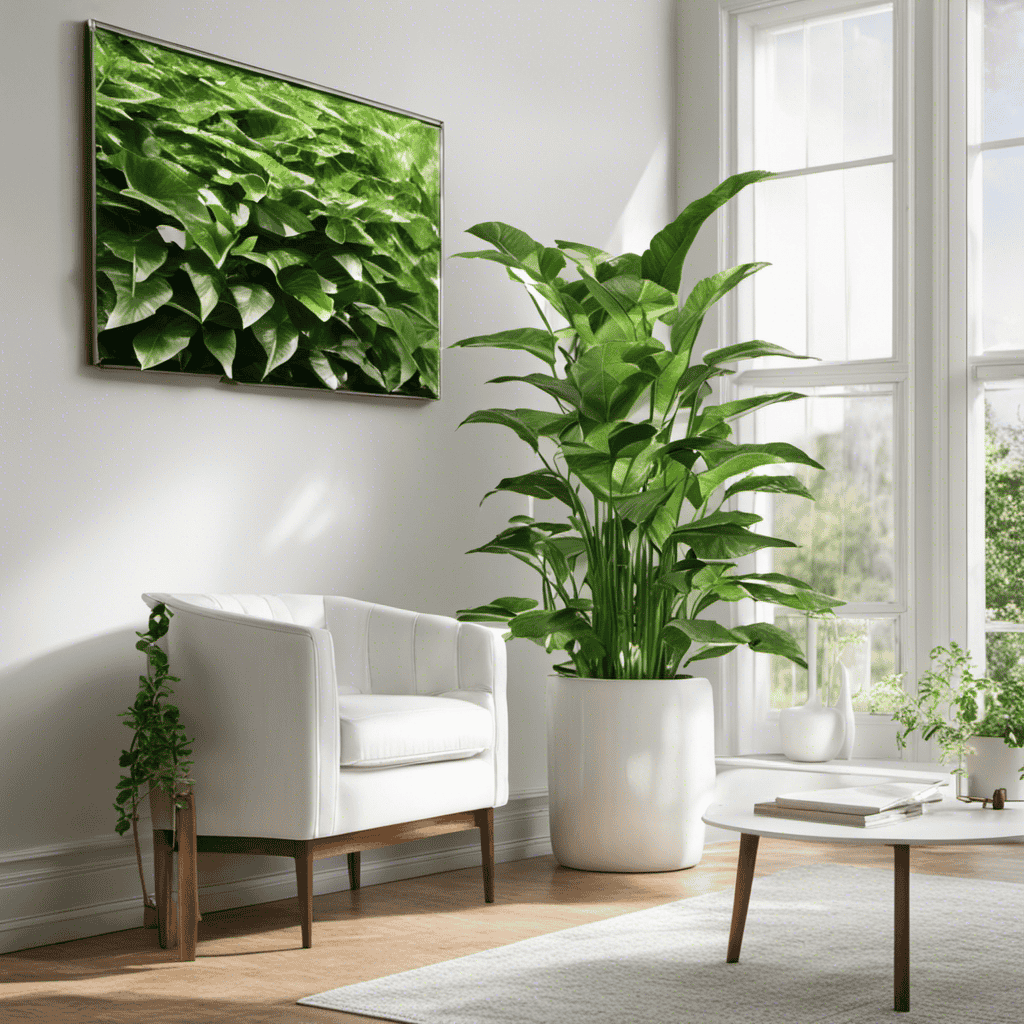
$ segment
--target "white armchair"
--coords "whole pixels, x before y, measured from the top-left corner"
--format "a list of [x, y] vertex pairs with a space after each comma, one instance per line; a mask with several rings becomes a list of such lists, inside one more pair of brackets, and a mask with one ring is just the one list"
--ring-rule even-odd
[[[347, 853], [351, 887], [359, 886], [359, 851], [471, 827], [480, 829], [486, 902], [493, 902], [493, 808], [508, 802], [508, 756], [505, 649], [498, 632], [488, 627], [340, 597], [296, 595], [199, 595], [143, 594], [148, 605], [164, 603], [173, 613], [166, 642], [177, 704], [187, 731], [193, 736], [198, 851], [290, 856], [295, 858], [304, 948], [311, 945], [313, 860]], [[171, 823], [154, 821], [154, 838]]]

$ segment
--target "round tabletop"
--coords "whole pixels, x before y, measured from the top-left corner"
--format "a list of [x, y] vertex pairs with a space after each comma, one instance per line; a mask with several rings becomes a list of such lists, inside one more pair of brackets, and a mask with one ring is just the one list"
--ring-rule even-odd
[[978, 804], [968, 804], [951, 799], [927, 805], [924, 813], [907, 821], [872, 827], [858, 827], [755, 815], [752, 809], [722, 804], [712, 805], [703, 816], [703, 821], [709, 825], [746, 834], [795, 840], [868, 845], [900, 845], [919, 846], [998, 843], [1024, 839], [1024, 807], [1012, 806], [1002, 810], [984, 809]]

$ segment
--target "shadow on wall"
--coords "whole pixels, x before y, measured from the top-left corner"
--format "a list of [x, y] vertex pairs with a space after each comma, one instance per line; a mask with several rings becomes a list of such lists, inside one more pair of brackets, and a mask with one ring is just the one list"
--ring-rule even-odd
[[4, 752], [3, 783], [0, 790], [0, 853], [112, 834], [117, 817], [113, 808], [120, 751], [129, 745], [131, 733], [117, 715], [132, 703], [145, 665], [143, 657], [134, 647], [137, 638], [132, 628], [122, 628], [57, 649], [0, 670], [0, 689], [4, 704], [0, 725], [0, 747]]

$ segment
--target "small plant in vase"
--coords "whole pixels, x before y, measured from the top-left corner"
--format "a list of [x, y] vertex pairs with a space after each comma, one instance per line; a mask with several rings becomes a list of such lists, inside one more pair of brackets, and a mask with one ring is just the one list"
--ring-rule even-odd
[[872, 710], [887, 712], [900, 727], [896, 737], [898, 747], [903, 750], [911, 733], [919, 732], [924, 740], [935, 740], [940, 748], [942, 762], [953, 765], [952, 772], [957, 777], [979, 774], [979, 796], [990, 796], [994, 787], [986, 792], [988, 772], [980, 763], [979, 748], [986, 747], [984, 760], [997, 759], [1003, 788], [1010, 780], [1006, 763], [1012, 761], [1014, 771], [1024, 780], [1024, 765], [1016, 768], [1016, 762], [1022, 755], [1012, 749], [1024, 747], [1024, 686], [1014, 680], [1001, 684], [983, 676], [975, 675], [969, 653], [952, 641], [948, 647], [937, 646], [930, 652], [931, 666], [919, 679], [916, 696], [909, 693], [903, 687], [904, 674], [891, 674], [882, 679], [872, 691]]
[[155, 791], [164, 791], [174, 802], [175, 809], [185, 806], [179, 795], [192, 781], [190, 777], [192, 744], [179, 720], [179, 709], [166, 699], [174, 693], [168, 683], [181, 681], [169, 674], [168, 657], [158, 642], [166, 634], [173, 613], [162, 604], [156, 604], [151, 612], [146, 632], [137, 632], [136, 648], [146, 655], [147, 672], [139, 677], [140, 683], [135, 703], [119, 715], [134, 732], [130, 747], [121, 753], [118, 765], [128, 771], [118, 782], [115, 806], [119, 816], [114, 830], [120, 835], [132, 830], [147, 923], [156, 910], [145, 883], [138, 832], [139, 805]]

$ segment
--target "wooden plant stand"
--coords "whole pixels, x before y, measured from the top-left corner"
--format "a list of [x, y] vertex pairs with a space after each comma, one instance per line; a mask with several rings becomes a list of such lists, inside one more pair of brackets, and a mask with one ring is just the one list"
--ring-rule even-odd
[[[197, 853], [208, 852], [290, 857], [295, 860], [303, 948], [311, 948], [313, 887], [313, 864], [315, 860], [346, 854], [350, 889], [360, 888], [360, 853], [364, 850], [385, 847], [437, 835], [476, 828], [480, 830], [485, 902], [494, 903], [494, 844], [492, 807], [450, 814], [372, 829], [309, 840], [297, 840], [251, 837], [197, 836], [194, 797], [190, 792], [185, 798], [188, 806], [178, 811], [177, 845], [173, 847], [174, 835], [170, 830], [154, 829], [154, 854], [158, 929], [161, 949], [178, 944], [180, 961], [196, 960], [197, 924], [201, 918], [198, 907]], [[177, 913], [171, 899], [172, 859], [175, 849], [178, 854], [179, 895]]]

